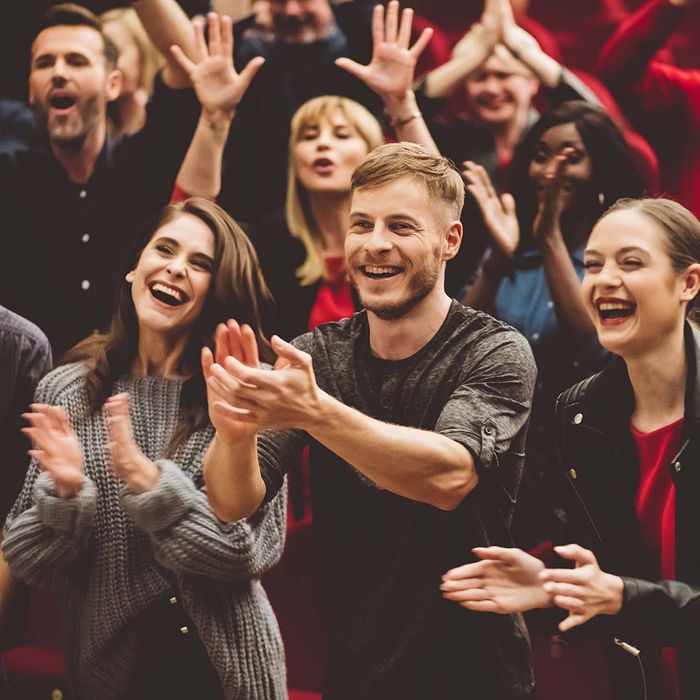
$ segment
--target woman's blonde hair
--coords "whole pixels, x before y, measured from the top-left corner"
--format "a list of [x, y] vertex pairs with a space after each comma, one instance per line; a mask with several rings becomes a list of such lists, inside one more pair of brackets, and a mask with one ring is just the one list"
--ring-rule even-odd
[[310, 124], [315, 124], [332, 112], [336, 110], [353, 126], [367, 145], [369, 151], [384, 143], [381, 126], [367, 109], [353, 100], [339, 96], [321, 96], [308, 101], [301, 106], [292, 118], [289, 148], [288, 181], [286, 201], [286, 220], [290, 233], [301, 241], [305, 249], [306, 255], [305, 261], [296, 272], [302, 286], [313, 284], [323, 277], [325, 267], [323, 257], [321, 236], [311, 214], [307, 192], [297, 178], [293, 147], [298, 143], [305, 128]]
[[132, 7], [113, 8], [99, 16], [103, 24], [113, 23], [121, 25], [127, 32], [137, 46], [140, 60], [141, 70], [138, 87], [146, 91], [149, 96], [151, 95], [156, 74], [164, 64], [164, 59], [151, 41], [136, 12]]

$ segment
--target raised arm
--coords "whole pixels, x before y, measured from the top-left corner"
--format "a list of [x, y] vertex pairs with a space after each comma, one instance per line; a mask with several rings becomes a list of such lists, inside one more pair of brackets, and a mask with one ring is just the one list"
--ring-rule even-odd
[[303, 430], [357, 469], [380, 487], [414, 500], [427, 503], [446, 510], [455, 509], [478, 482], [473, 456], [463, 445], [439, 433], [383, 423], [346, 406], [321, 390], [316, 384], [310, 355], [273, 336], [273, 346], [279, 357], [274, 373], [253, 369], [231, 356], [224, 360], [223, 369], [215, 374], [217, 392], [239, 411], [242, 421], [263, 428], [282, 430], [295, 428]]
[[172, 46], [172, 55], [192, 84], [202, 108], [200, 117], [192, 140], [177, 177], [177, 186], [189, 196], [200, 196], [215, 200], [221, 188], [222, 161], [230, 126], [237, 108], [253, 78], [264, 62], [262, 57], [253, 58], [239, 75], [233, 65], [233, 36], [231, 19], [227, 16], [220, 17], [214, 13], [210, 13], [208, 18], [209, 28], [209, 46], [205, 41], [203, 23], [194, 22], [195, 48], [192, 61], [179, 46]]
[[180, 5], [174, 0], [132, 0], [132, 4], [138, 15], [152, 42], [166, 59], [166, 63], [162, 73], [164, 83], [170, 88], [181, 88], [189, 86], [189, 78], [170, 52], [170, 47], [176, 45], [180, 47], [188, 57], [196, 56], [196, 49], [195, 36], [189, 19]]
[[348, 58], [337, 58], [336, 64], [362, 81], [382, 99], [392, 127], [399, 140], [412, 142], [423, 146], [435, 154], [439, 153], [420, 111], [413, 88], [416, 63], [432, 36], [432, 29], [425, 29], [414, 44], [410, 47], [410, 38], [413, 15], [413, 9], [404, 9], [399, 18], [399, 0], [391, 0], [387, 5], [386, 18], [383, 5], [375, 5], [372, 23], [373, 53], [370, 63], [364, 66]]
[[651, 0], [626, 20], [622, 24], [601, 51], [599, 63], [599, 71], [604, 81], [615, 91], [634, 87], [642, 81], [649, 70], [650, 64], [655, 54], [664, 44], [685, 15], [685, 8], [698, 4], [698, 0]]
[[502, 29], [499, 14], [498, 0], [485, 0], [484, 9], [480, 21], [474, 24], [454, 48], [452, 58], [442, 65], [430, 72], [426, 77], [424, 85], [424, 91], [427, 98], [445, 98], [453, 94], [455, 90], [463, 86], [466, 79], [470, 74], [486, 61], [501, 38]]
[[572, 149], [566, 149], [556, 159], [555, 171], [547, 177], [546, 188], [533, 225], [533, 235], [543, 255], [544, 272], [558, 322], [564, 332], [561, 337], [568, 339], [575, 346], [588, 341], [595, 335], [595, 330], [586, 310], [580, 295], [581, 282], [572, 260], [561, 230], [560, 222], [564, 207], [563, 200], [565, 196], [563, 189], [566, 165]]

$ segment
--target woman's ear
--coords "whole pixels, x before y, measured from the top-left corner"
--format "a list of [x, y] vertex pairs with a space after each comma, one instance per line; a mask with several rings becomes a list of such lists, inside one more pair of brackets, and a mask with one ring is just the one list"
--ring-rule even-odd
[[133, 283], [135, 276], [135, 272], [136, 271], [132, 270], [126, 274], [125, 279], [128, 283]]
[[682, 291], [682, 300], [690, 302], [700, 291], [700, 263], [693, 263], [688, 267], [684, 273], [683, 278], [684, 285]]

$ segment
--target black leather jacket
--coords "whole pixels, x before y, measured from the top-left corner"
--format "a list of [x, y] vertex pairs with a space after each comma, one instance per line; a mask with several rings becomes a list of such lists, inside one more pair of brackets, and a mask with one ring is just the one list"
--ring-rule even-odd
[[636, 448], [628, 427], [635, 402], [624, 361], [617, 356], [606, 369], [564, 392], [557, 402], [561, 464], [563, 471], [563, 541], [578, 543], [594, 552], [603, 570], [622, 576], [624, 581], [624, 600], [622, 612], [613, 618], [601, 616], [589, 624], [608, 641], [615, 698], [643, 698], [640, 669], [636, 658], [614, 643], [615, 637], [638, 648], [646, 677], [649, 699], [658, 697], [658, 649], [661, 645], [677, 647], [683, 699], [700, 699], [700, 332], [686, 323], [685, 342], [688, 365], [685, 418], [680, 451], [669, 465], [676, 492], [676, 581], [653, 582], [655, 566], [643, 540], [635, 509], [639, 472]]

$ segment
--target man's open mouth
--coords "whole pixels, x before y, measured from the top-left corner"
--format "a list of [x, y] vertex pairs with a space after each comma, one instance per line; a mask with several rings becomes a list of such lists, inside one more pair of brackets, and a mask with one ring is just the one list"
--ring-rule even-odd
[[63, 110], [68, 109], [74, 105], [75, 105], [76, 101], [75, 97], [67, 94], [55, 94], [51, 96], [49, 102], [50, 106], [56, 109]]
[[614, 301], [600, 301], [596, 303], [597, 310], [602, 321], [611, 320], [621, 320], [630, 317], [635, 311], [637, 305], [632, 302], [618, 300]]
[[399, 274], [403, 271], [402, 268], [394, 266], [386, 266], [364, 265], [359, 268], [362, 273], [367, 277], [371, 279], [387, 279], [395, 276]]
[[154, 297], [163, 303], [173, 307], [181, 305], [188, 300], [188, 296], [180, 289], [172, 287], [160, 282], [155, 282], [149, 286], [149, 290]]

